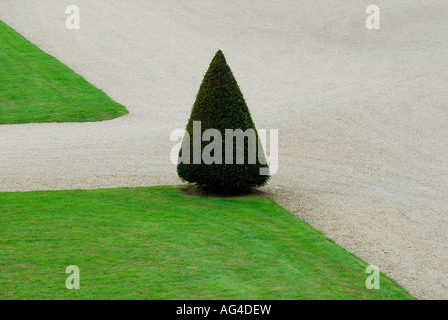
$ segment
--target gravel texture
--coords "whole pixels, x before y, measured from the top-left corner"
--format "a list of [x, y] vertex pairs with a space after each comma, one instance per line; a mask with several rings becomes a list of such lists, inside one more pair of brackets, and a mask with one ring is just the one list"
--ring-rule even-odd
[[130, 115], [106, 122], [14, 125], [0, 126], [0, 191], [15, 191], [179, 184], [174, 165], [169, 161], [171, 130], [185, 126], [203, 75], [217, 49], [222, 49], [241, 87], [258, 128], [279, 128], [279, 170], [265, 190], [277, 202], [368, 263], [376, 265], [417, 297], [425, 299], [448, 298], [448, 53], [448, 2], [432, 0], [379, 0], [375, 3], [381, 10], [381, 30], [366, 30], [366, 8], [372, 1], [356, 0], [334, 1], [322, 0], [296, 1], [233, 0], [217, 1], [76, 0], [81, 12], [81, 31], [65, 29], [65, 9], [72, 1], [59, 0], [37, 1], [0, 0], [0, 18], [45, 51], [53, 55], [129, 109]]

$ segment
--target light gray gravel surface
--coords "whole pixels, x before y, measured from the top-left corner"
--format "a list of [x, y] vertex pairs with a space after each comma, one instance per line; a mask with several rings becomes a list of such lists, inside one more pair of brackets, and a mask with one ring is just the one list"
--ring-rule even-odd
[[203, 75], [217, 48], [222, 49], [241, 87], [258, 128], [279, 128], [279, 170], [265, 191], [280, 204], [362, 259], [377, 266], [419, 298], [448, 298], [448, 22], [448, 2], [432, 0], [378, 0], [375, 4], [381, 8], [381, 30], [367, 30], [365, 9], [372, 1], [356, 0], [269, 1], [259, 0], [148, 1], [76, 0], [81, 12], [81, 31], [65, 29], [65, 8], [74, 2], [62, 0], [0, 0], [0, 18], [42, 49], [54, 56], [128, 108], [130, 115], [107, 122], [15, 125], [0, 126], [0, 191], [15, 191], [179, 184], [174, 165], [169, 161], [171, 130], [185, 126]]

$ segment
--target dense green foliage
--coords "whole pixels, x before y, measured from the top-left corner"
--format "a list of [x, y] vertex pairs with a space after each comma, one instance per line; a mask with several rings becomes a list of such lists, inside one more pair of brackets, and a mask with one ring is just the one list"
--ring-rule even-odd
[[0, 124], [6, 124], [40, 122], [75, 122], [96, 121], [112, 119], [128, 113], [125, 107], [113, 101], [103, 92], [93, 86], [80, 76], [53, 57], [43, 52], [20, 35], [7, 25], [0, 21]]
[[[190, 148], [189, 163], [182, 162], [178, 164], [178, 175], [185, 181], [196, 184], [203, 189], [216, 193], [238, 193], [247, 192], [254, 188], [264, 185], [269, 179], [269, 175], [260, 175], [259, 169], [263, 167], [267, 168], [267, 164], [260, 163], [260, 159], [265, 159], [263, 149], [260, 153], [262, 157], [257, 156], [256, 163], [249, 164], [248, 158], [248, 137], [244, 141], [244, 164], [236, 164], [236, 156], [237, 150], [235, 138], [234, 140], [233, 157], [235, 161], [232, 165], [225, 163], [223, 151], [221, 163], [206, 164], [203, 160], [199, 163], [193, 163], [193, 121], [201, 121], [201, 135], [208, 129], [217, 129], [221, 134], [222, 150], [225, 148], [225, 129], [240, 129], [244, 131], [251, 129], [255, 130], [256, 136], [256, 155], [261, 146], [258, 142], [258, 134], [240, 89], [222, 52], [218, 51], [213, 59], [200, 87], [186, 129], [190, 138], [189, 143], [185, 140], [181, 150], [180, 155], [187, 159], [183, 154], [185, 146]], [[201, 152], [211, 142], [202, 141]]]
[[[132, 188], [15, 193], [0, 193], [0, 299], [408, 299], [412, 298], [394, 282], [381, 274], [381, 290], [367, 290], [365, 286], [367, 265], [265, 197], [211, 198], [189, 196], [175, 187], [153, 187], [149, 188]], [[68, 275], [64, 272], [70, 264], [80, 268], [80, 290], [67, 290], [64, 285]]]

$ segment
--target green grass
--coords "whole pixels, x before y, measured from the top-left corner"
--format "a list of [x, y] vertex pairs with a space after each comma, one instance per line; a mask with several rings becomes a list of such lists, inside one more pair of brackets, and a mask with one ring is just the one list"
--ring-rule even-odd
[[[365, 285], [367, 265], [270, 200], [260, 196], [233, 198], [203, 198], [186, 195], [175, 187], [163, 187], [12, 193], [0, 193], [0, 299], [221, 299], [408, 299], [413, 298], [394, 282], [382, 275], [380, 290], [366, 290]], [[81, 290], [65, 289], [65, 267], [76, 264], [80, 269]]]
[[125, 107], [113, 101], [101, 90], [93, 86], [80, 76], [53, 57], [45, 53], [24, 38], [7, 25], [0, 21], [0, 124], [16, 124], [36, 122], [78, 122], [97, 121], [113, 119], [128, 113]]

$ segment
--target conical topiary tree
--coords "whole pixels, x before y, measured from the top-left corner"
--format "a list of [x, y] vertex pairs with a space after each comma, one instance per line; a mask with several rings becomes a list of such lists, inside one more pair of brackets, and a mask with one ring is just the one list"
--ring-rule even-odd
[[[202, 189], [208, 192], [226, 194], [234, 194], [248, 192], [255, 188], [266, 184], [269, 178], [265, 156], [254, 124], [242, 94], [222, 51], [218, 51], [213, 59], [200, 87], [186, 128], [186, 132], [180, 152], [180, 162], [177, 167], [178, 174], [181, 179], [190, 183], [194, 183]], [[240, 139], [229, 136], [229, 132], [252, 133], [252, 135], [241, 135]], [[209, 129], [215, 129], [212, 135], [208, 134], [208, 140], [203, 134]], [[214, 159], [213, 163], [203, 157], [208, 154]], [[264, 172], [262, 175], [260, 169]]]

